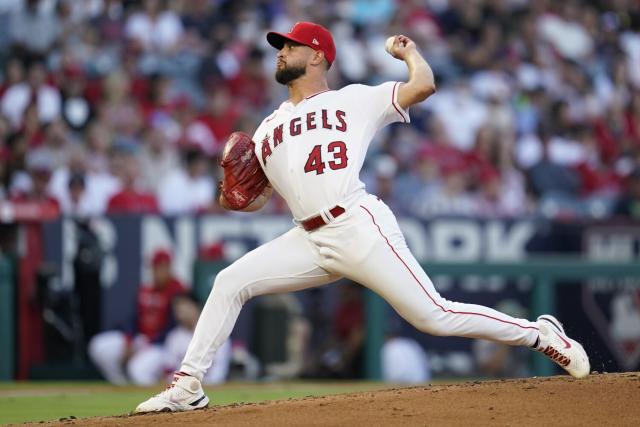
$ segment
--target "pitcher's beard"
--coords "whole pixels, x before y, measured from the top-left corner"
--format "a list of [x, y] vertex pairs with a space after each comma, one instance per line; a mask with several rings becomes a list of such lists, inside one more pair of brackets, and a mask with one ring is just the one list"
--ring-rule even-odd
[[275, 77], [276, 81], [281, 84], [286, 85], [302, 76], [304, 76], [306, 72], [306, 68], [303, 64], [302, 66], [297, 66], [285, 67], [276, 70]]

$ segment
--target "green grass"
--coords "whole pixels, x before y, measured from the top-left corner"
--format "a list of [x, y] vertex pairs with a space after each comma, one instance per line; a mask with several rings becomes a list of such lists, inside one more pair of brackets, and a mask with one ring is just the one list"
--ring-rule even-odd
[[[94, 382], [28, 382], [26, 383], [0, 383], [0, 424], [55, 420], [65, 417], [74, 416], [78, 418], [97, 416], [121, 415], [129, 413], [137, 404], [160, 391], [162, 387], [145, 388], [141, 387], [116, 387]], [[244, 403], [354, 392], [386, 388], [384, 384], [369, 382], [343, 383], [299, 382], [287, 383], [235, 383], [214, 387], [207, 387], [206, 390], [214, 405], [224, 405], [234, 403]]]

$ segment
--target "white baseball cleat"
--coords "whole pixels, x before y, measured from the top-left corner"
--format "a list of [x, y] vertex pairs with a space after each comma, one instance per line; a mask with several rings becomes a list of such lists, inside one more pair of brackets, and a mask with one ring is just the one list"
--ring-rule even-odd
[[205, 395], [200, 382], [197, 378], [181, 372], [175, 372], [172, 384], [162, 392], [138, 405], [134, 412], [135, 413], [162, 412], [175, 412], [195, 410], [207, 407], [210, 399]]
[[538, 317], [537, 322], [539, 329], [539, 340], [535, 349], [540, 352], [544, 353], [549, 358], [562, 367], [575, 378], [582, 378], [587, 376], [590, 372], [590, 366], [589, 359], [584, 349], [581, 344], [566, 335], [561, 323], [553, 316], [544, 314]]

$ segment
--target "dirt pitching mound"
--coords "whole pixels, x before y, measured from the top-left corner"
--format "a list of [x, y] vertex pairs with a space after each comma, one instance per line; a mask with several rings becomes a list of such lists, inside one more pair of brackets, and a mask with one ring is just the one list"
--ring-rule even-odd
[[197, 425], [236, 426], [442, 426], [457, 425], [491, 426], [500, 425], [535, 426], [547, 425], [578, 426], [624, 426], [639, 425], [640, 415], [640, 372], [615, 374], [596, 374], [580, 381], [567, 376], [513, 380], [477, 382], [396, 389], [252, 404], [221, 406], [182, 414], [157, 414], [70, 420], [62, 425], [113, 426], [193, 426]]

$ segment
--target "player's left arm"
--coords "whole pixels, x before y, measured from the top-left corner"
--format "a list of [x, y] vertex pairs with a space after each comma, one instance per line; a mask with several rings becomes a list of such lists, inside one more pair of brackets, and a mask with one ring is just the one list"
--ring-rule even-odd
[[415, 42], [403, 35], [396, 35], [389, 53], [397, 59], [403, 60], [408, 67], [409, 77], [408, 81], [399, 85], [397, 100], [398, 104], [404, 109], [423, 101], [433, 94], [436, 90], [435, 80], [432, 69], [417, 49]]

